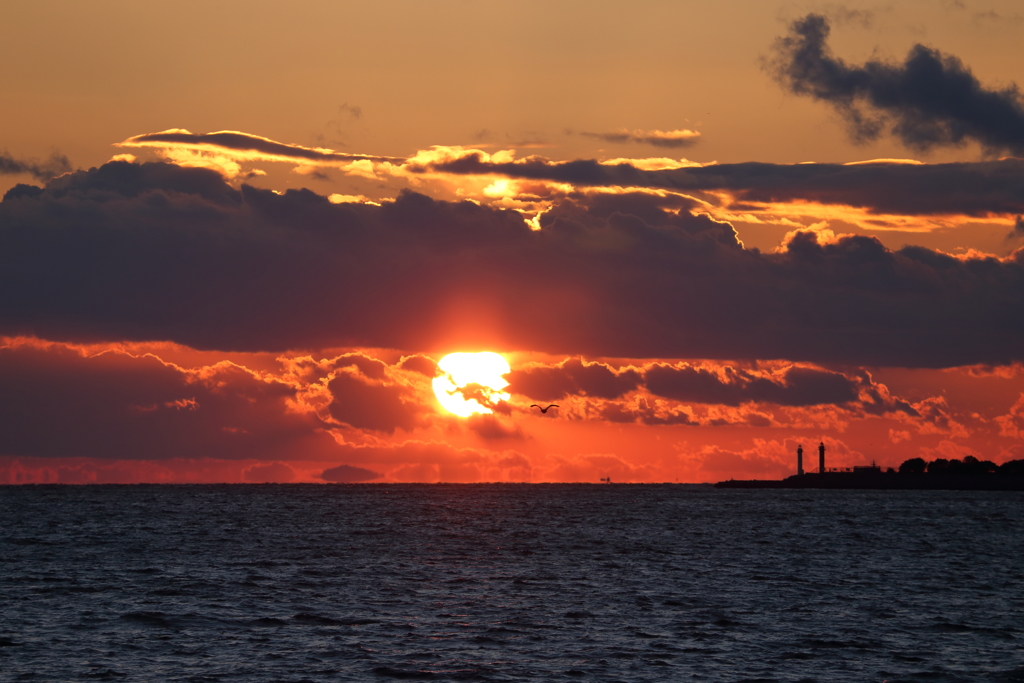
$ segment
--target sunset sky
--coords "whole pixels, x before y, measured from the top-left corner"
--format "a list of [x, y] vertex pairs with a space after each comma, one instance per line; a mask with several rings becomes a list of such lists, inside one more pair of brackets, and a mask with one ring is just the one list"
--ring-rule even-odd
[[[1000, 463], [1024, 457], [1024, 100], [1024, 10], [1017, 1], [943, 0], [888, 3], [655, 2], [439, 2], [5, 2], [0, 14], [0, 482], [431, 482], [524, 481], [709, 482], [732, 478], [779, 478], [795, 472], [795, 449], [825, 443], [829, 467], [972, 456]], [[498, 352], [511, 368], [494, 390], [472, 383], [453, 394], [484, 409], [465, 418], [441, 406], [432, 387], [447, 353]]]

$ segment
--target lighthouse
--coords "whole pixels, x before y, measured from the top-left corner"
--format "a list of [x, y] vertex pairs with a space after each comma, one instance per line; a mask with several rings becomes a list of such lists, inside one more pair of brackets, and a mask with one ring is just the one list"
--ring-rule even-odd
[[824, 474], [826, 470], [825, 469], [825, 452], [826, 448], [823, 442], [821, 442], [818, 447], [819, 455], [819, 473]]
[[804, 474], [803, 465], [803, 452], [802, 445], [798, 445], [797, 452], [797, 475], [800, 476]]

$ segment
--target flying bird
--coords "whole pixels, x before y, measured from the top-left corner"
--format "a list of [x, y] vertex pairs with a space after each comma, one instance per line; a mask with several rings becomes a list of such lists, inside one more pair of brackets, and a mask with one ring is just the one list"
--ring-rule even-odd
[[546, 414], [551, 407], [561, 407], [556, 404], [551, 404], [546, 407], [542, 407], [537, 404], [531, 404], [530, 408], [531, 407], [538, 407], [542, 414]]

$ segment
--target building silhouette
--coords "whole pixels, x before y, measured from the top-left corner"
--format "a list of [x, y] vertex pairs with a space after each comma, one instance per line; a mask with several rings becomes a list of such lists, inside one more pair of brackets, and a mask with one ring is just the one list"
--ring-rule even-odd
[[[822, 441], [818, 446], [819, 458], [819, 462], [818, 473], [823, 474], [826, 472], [825, 461], [825, 453], [826, 449], [825, 445]], [[798, 445], [796, 453], [797, 455], [797, 475], [799, 476], [804, 474], [803, 459], [803, 450], [802, 445]], [[872, 468], [875, 468], [874, 463], [872, 463]]]

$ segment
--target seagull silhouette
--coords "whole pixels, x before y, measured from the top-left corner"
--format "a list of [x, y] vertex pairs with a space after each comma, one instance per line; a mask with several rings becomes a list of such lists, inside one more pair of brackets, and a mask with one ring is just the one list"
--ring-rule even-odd
[[551, 404], [546, 407], [542, 407], [537, 404], [533, 404], [529, 407], [538, 407], [542, 414], [546, 414], [551, 407], [561, 407], [556, 404]]

